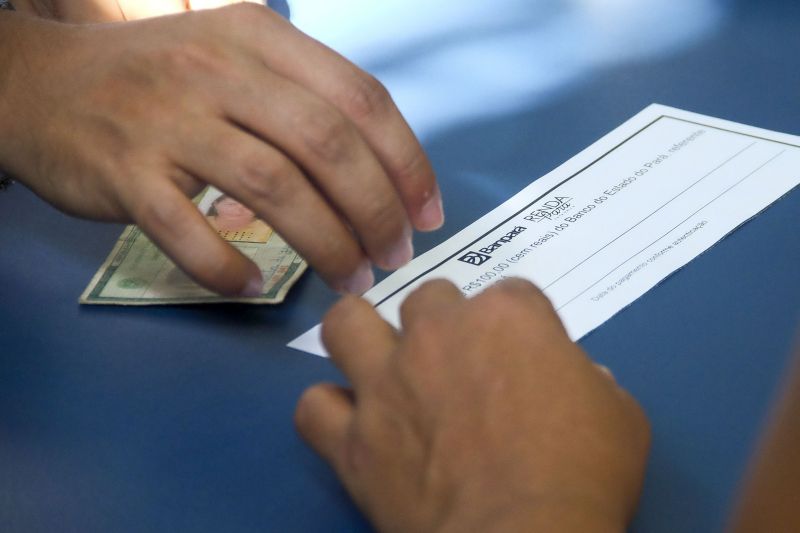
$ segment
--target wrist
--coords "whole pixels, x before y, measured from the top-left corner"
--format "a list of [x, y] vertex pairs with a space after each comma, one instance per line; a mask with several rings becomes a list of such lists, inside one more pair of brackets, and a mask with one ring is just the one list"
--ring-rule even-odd
[[626, 526], [625, 520], [614, 516], [598, 506], [582, 501], [543, 501], [539, 498], [533, 498], [526, 501], [515, 501], [505, 505], [486, 507], [477, 502], [470, 506], [461, 510], [453, 510], [448, 520], [438, 529], [438, 533], [476, 533], [490, 531], [501, 533], [529, 533], [535, 531], [544, 531], [556, 533], [622, 533]]
[[[606, 490], [599, 493], [596, 487], [589, 486], [576, 479], [565, 488], [558, 488], [555, 483], [546, 483], [544, 488], [532, 486], [530, 482], [493, 476], [493, 481], [472, 483], [467, 480], [463, 481], [460, 492], [453, 500], [448, 513], [440, 521], [441, 527], [437, 529], [438, 533], [477, 533], [487, 531], [494, 531], [502, 533], [527, 533], [533, 531], [545, 531], [557, 533], [619, 533], [624, 531], [630, 517], [621, 498], [613, 496], [614, 491]], [[477, 476], [485, 480], [486, 476]]]

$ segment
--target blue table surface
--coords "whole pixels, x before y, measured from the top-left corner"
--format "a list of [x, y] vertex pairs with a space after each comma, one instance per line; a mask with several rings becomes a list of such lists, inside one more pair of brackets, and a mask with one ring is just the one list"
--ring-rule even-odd
[[[315, 324], [336, 298], [313, 272], [304, 276], [282, 306], [254, 308], [234, 305], [158, 308], [79, 307], [76, 300], [123, 228], [70, 218], [49, 207], [19, 184], [0, 197], [0, 531], [370, 531], [370, 527], [350, 502], [327, 466], [303, 445], [293, 429], [292, 412], [300, 392], [313, 382], [343, 379], [328, 361], [285, 348], [288, 341]], [[796, 189], [585, 338], [580, 343], [641, 401], [653, 423], [654, 443], [640, 509], [632, 529], [641, 532], [718, 531], [788, 359], [800, 316], [800, 191]], [[714, 2], [715, 22], [678, 46], [580, 71], [565, 85], [517, 99], [514, 106], [430, 125], [415, 93], [402, 90], [403, 69], [375, 63], [376, 74], [391, 79], [439, 174], [449, 218], [442, 231], [415, 237], [418, 251], [428, 250], [654, 101], [770, 129], [800, 135], [800, 5], [796, 1]], [[652, 31], [637, 35], [627, 46], [646, 50]], [[473, 46], [473, 72], [486, 59]], [[685, 24], [667, 16], [660, 31]], [[494, 83], [503, 82], [502, 65], [492, 66]], [[668, 4], [652, 0], [649, 10]]]

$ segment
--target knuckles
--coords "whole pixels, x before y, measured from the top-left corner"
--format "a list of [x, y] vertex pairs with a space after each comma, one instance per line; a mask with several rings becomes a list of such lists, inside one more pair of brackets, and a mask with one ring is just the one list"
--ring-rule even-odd
[[189, 40], [185, 42], [174, 42], [169, 45], [137, 52], [123, 57], [101, 77], [97, 79], [93, 86], [87, 93], [88, 101], [96, 108], [113, 115], [120, 115], [128, 120], [137, 119], [156, 122], [163, 122], [188, 106], [187, 101], [206, 98], [206, 91], [199, 89], [211, 87], [206, 81], [223, 78], [234, 80], [238, 77], [234, 69], [229, 67], [223, 52], [207, 44]]
[[304, 145], [314, 156], [328, 164], [336, 164], [350, 157], [354, 148], [354, 133], [351, 126], [342, 115], [330, 108], [323, 107], [309, 111], [299, 119], [298, 131], [302, 132]]
[[[442, 343], [452, 339], [453, 334], [458, 331], [451, 319], [448, 317], [437, 315], [431, 315], [422, 320], [416, 321], [407, 333], [414, 338], [415, 343], [430, 348], [438, 347]], [[415, 353], [424, 353], [437, 350], [414, 350]]]
[[297, 184], [296, 175], [298, 171], [294, 165], [284, 157], [279, 156], [268, 160], [261, 158], [245, 158], [240, 165], [240, 173], [239, 180], [245, 201], [250, 200], [254, 205], [260, 205], [266, 208], [275, 207], [286, 207], [297, 194]]
[[421, 148], [415, 147], [406, 154], [402, 154], [402, 158], [394, 165], [391, 171], [395, 181], [397, 183], [410, 188], [409, 192], [416, 203], [421, 206], [424, 202], [428, 200], [430, 192], [434, 186], [436, 179], [433, 169]]
[[388, 91], [383, 84], [374, 77], [361, 71], [356, 71], [344, 88], [343, 107], [344, 111], [356, 122], [381, 118], [387, 115], [392, 106], [392, 99]]
[[185, 211], [178, 203], [153, 199], [140, 198], [138, 202], [132, 207], [132, 213], [136, 223], [145, 228], [148, 233], [155, 235], [169, 235], [173, 234], [182, 235], [188, 230], [192, 220], [187, 216]]
[[369, 201], [363, 203], [359, 222], [377, 242], [384, 243], [391, 245], [397, 242], [410, 231], [405, 212], [393, 193], [383, 195], [376, 195]]
[[165, 172], [169, 176], [169, 180], [176, 184], [178, 187], [187, 197], [192, 198], [199, 194], [206, 186], [206, 184], [182, 169], [178, 167], [173, 167]]
[[[503, 338], [522, 335], [527, 337], [532, 334], [539, 335], [558, 326], [560, 322], [548, 299], [534, 285], [522, 280], [515, 280], [510, 282], [500, 283], [447, 313], [427, 314], [419, 320], [415, 320], [412, 327], [406, 333], [415, 343], [431, 349], [454, 343], [464, 346], [470, 346], [474, 343], [487, 338]], [[429, 297], [450, 288], [450, 282], [442, 280], [432, 280], [418, 289], [417, 297]], [[403, 305], [416, 306], [413, 293]], [[519, 324], [530, 324], [521, 329]], [[425, 313], [423, 308], [416, 311]], [[429, 350], [418, 350], [424, 352]]]
[[372, 310], [372, 306], [360, 297], [353, 295], [345, 295], [332, 307], [324, 317], [324, 321], [335, 327], [343, 327], [352, 316], [364, 310]]
[[224, 19], [223, 24], [228, 28], [232, 27], [236, 28], [258, 26], [274, 22], [277, 16], [271, 10], [266, 8], [263, 4], [242, 1], [214, 10], [207, 12], [212, 16], [216, 17], [218, 16]]
[[499, 308], [513, 308], [517, 312], [535, 315], [540, 318], [544, 317], [559, 320], [552, 304], [545, 294], [531, 282], [517, 278], [512, 278], [498, 283], [480, 295], [480, 299], [485, 301], [488, 306]]
[[536, 300], [545, 298], [541, 290], [532, 283], [522, 278], [509, 278], [498, 283], [493, 287], [492, 292], [504, 293], [504, 294], [512, 296], [521, 296], [527, 299]]
[[334, 343], [340, 336], [349, 334], [349, 326], [353, 318], [363, 311], [374, 312], [370, 304], [358, 297], [353, 295], [345, 295], [327, 312], [323, 318], [321, 326], [321, 336], [324, 344]]

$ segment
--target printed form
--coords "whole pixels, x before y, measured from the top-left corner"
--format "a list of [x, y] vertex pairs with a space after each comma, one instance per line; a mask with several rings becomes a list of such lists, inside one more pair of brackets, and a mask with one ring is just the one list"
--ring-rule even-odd
[[[444, 277], [457, 285], [467, 297], [473, 296], [504, 277], [521, 277], [536, 283], [551, 300], [572, 339], [580, 339], [755, 215], [800, 184], [800, 137], [772, 132], [654, 104], [552, 172], [532, 183], [519, 193], [442, 244], [413, 260], [364, 294], [386, 320], [399, 328], [399, 307], [407, 295], [427, 280]], [[291, 342], [289, 347], [324, 356], [318, 326]]]

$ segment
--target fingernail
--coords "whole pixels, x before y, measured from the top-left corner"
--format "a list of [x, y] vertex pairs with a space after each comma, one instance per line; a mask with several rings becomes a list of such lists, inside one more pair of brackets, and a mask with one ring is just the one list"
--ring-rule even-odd
[[423, 206], [420, 211], [416, 220], [418, 229], [422, 231], [431, 231], [440, 228], [444, 222], [444, 216], [442, 198], [440, 193], [437, 189]]
[[372, 287], [374, 283], [374, 275], [370, 263], [365, 260], [358, 268], [355, 273], [342, 283], [342, 291], [353, 294], [362, 294]]
[[258, 297], [262, 295], [263, 287], [264, 284], [263, 279], [259, 272], [259, 275], [249, 280], [247, 284], [241, 292], [241, 296], [246, 297]]
[[412, 259], [414, 254], [412, 242], [410, 236], [408, 237], [404, 237], [389, 253], [386, 257], [382, 267], [388, 270], [394, 270], [408, 263]]

